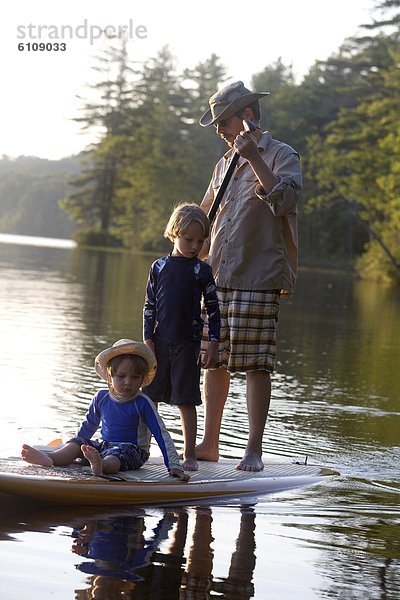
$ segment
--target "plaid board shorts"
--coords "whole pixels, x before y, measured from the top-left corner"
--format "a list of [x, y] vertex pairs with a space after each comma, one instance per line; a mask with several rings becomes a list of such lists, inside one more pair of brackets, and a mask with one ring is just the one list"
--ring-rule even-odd
[[[226, 367], [229, 372], [237, 372], [256, 371], [263, 370], [272, 373], [275, 367], [276, 353], [276, 338], [277, 326], [280, 304], [280, 290], [257, 291], [217, 288], [221, 320], [221, 326], [218, 367]], [[202, 346], [203, 350], [207, 347], [208, 337], [208, 329], [206, 323], [203, 332]]]

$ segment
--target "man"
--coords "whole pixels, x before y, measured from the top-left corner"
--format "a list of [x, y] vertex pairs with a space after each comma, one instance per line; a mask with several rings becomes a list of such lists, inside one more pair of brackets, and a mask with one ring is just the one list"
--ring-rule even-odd
[[[203, 441], [196, 447], [197, 458], [201, 460], [218, 460], [219, 435], [223, 411], [229, 389], [230, 373], [246, 372], [246, 396], [249, 425], [249, 436], [244, 456], [236, 468], [249, 471], [263, 470], [262, 453], [262, 440], [270, 403], [271, 390], [270, 375], [274, 370], [276, 351], [276, 330], [281, 294], [292, 294], [297, 273], [297, 205], [302, 189], [300, 160], [296, 151], [285, 143], [273, 139], [270, 133], [261, 131], [259, 98], [268, 95], [268, 92], [253, 93], [240, 80], [226, 86], [209, 99], [209, 108], [200, 119], [200, 126], [215, 125], [217, 133], [231, 148], [217, 163], [201, 206], [208, 213], [234, 152], [240, 155], [236, 169], [225, 192], [213, 225], [209, 240], [205, 242], [202, 257], [207, 256], [217, 283], [221, 314], [220, 368], [205, 371], [204, 382], [205, 404], [205, 429]], [[252, 132], [243, 131], [243, 119], [250, 119], [258, 127]]]

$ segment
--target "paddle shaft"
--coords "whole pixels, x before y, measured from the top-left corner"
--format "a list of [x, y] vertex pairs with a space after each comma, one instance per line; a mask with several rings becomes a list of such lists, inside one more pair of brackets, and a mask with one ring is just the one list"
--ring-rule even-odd
[[[216, 196], [210, 209], [208, 213], [208, 216], [211, 226], [213, 222], [222, 199], [240, 157], [239, 153], [235, 152]], [[243, 121], [244, 131], [255, 131], [256, 127], [252, 121], [245, 119]]]

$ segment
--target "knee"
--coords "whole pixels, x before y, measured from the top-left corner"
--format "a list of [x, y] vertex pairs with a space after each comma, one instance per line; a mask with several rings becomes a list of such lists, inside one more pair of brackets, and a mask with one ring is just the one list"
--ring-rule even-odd
[[107, 455], [109, 456], [105, 456], [102, 460], [103, 472], [111, 474], [116, 473], [120, 470], [121, 466], [121, 462], [118, 457], [117, 457], [113, 455]]
[[246, 379], [249, 380], [270, 380], [271, 375], [269, 371], [263, 370], [258, 370], [256, 371], [248, 371], [246, 374]]

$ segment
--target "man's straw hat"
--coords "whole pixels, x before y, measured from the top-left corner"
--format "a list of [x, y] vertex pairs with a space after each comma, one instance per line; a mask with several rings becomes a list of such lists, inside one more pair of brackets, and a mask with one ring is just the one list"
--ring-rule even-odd
[[214, 124], [218, 121], [229, 118], [242, 109], [251, 104], [260, 98], [269, 95], [269, 92], [252, 92], [244, 86], [243, 81], [236, 81], [226, 86], [222, 89], [216, 92], [209, 100], [209, 108], [202, 116], [199, 122], [201, 126], [205, 127]]

